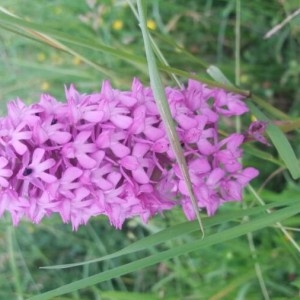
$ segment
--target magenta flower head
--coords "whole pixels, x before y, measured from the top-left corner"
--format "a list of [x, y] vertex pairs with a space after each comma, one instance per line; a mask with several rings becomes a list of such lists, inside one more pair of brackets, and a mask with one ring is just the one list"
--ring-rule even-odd
[[[74, 230], [94, 216], [106, 215], [114, 227], [120, 228], [126, 219], [138, 216], [145, 222], [152, 216], [170, 209], [176, 205], [181, 205], [186, 216], [190, 221], [196, 217], [189, 199], [186, 186], [167, 137], [164, 125], [156, 107], [151, 88], [143, 86], [139, 80], [134, 79], [131, 90], [123, 91], [113, 89], [108, 81], [103, 82], [101, 92], [89, 94], [80, 94], [72, 84], [66, 91], [66, 100], [63, 104], [49, 95], [42, 95], [39, 101], [27, 106], [19, 99], [8, 104], [8, 115], [0, 119], [0, 216], [6, 211], [10, 213], [15, 226], [24, 217], [38, 224], [45, 217], [57, 213], [64, 223], [71, 223]], [[241, 147], [246, 137], [240, 134], [232, 134], [222, 139], [218, 133], [218, 122], [221, 117], [227, 118], [243, 114], [248, 110], [241, 96], [216, 88], [212, 88], [190, 79], [185, 89], [166, 87], [166, 94], [189, 169], [191, 179], [200, 209], [205, 209], [209, 216], [214, 214], [220, 205], [226, 201], [241, 201], [243, 187], [258, 175], [258, 171], [251, 167], [244, 169], [240, 161], [243, 153]], [[252, 126], [251, 133], [256, 137], [262, 135], [262, 127]]]

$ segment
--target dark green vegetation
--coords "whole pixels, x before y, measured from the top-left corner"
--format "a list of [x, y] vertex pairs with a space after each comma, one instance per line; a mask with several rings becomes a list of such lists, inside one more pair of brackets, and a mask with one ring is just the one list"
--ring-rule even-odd
[[[289, 233], [295, 242], [299, 241], [299, 207], [295, 207], [300, 198], [299, 179], [293, 179], [274, 146], [268, 147], [253, 143], [246, 146], [244, 164], [254, 166], [260, 170], [260, 176], [253, 184], [257, 195], [251, 189], [246, 191], [243, 206], [239, 203], [230, 203], [223, 206], [215, 217], [204, 219], [206, 238], [200, 242], [200, 233], [195, 230], [189, 231], [182, 212], [178, 210], [154, 218], [146, 226], [135, 220], [128, 221], [121, 232], [111, 227], [105, 218], [99, 217], [73, 233], [69, 225], [63, 224], [58, 217], [45, 220], [40, 225], [32, 225], [23, 220], [17, 228], [12, 228], [9, 216], [2, 217], [0, 224], [0, 299], [25, 299], [64, 285], [141, 259], [139, 268], [134, 272], [106, 280], [83, 289], [80, 282], [74, 292], [60, 296], [55, 299], [209, 299], [292, 299], [298, 297], [300, 287], [299, 252], [289, 240]], [[256, 97], [260, 96], [262, 100], [253, 99], [269, 118], [282, 128], [298, 158], [300, 154], [299, 116], [300, 110], [300, 15], [294, 18], [269, 38], [264, 39], [265, 34], [299, 8], [298, 0], [282, 1], [241, 1], [240, 11], [237, 1], [182, 0], [164, 1], [153, 0], [148, 7], [148, 19], [155, 21], [156, 29], [152, 31], [152, 35], [171, 67], [186, 72], [191, 72], [208, 79], [206, 68], [211, 64], [217, 65], [231, 81], [244, 90], [250, 90]], [[0, 6], [32, 23], [15, 23], [18, 27], [0, 17], [0, 90], [1, 112], [5, 115], [5, 102], [18, 97], [29, 103], [38, 100], [40, 92], [46, 92], [64, 100], [63, 86], [72, 83], [82, 92], [99, 90], [102, 79], [110, 79], [115, 87], [127, 89], [135, 75], [148, 84], [147, 68], [144, 55], [142, 38], [137, 21], [125, 1], [39, 1], [3, 0]], [[154, 236], [154, 243], [144, 240], [145, 249], [108, 260], [69, 269], [57, 270], [42, 270], [38, 267], [81, 262], [107, 255], [164, 229], [167, 235], [159, 243], [159, 238]], [[268, 217], [261, 206], [260, 199], [269, 204], [280, 204], [271, 210], [282, 214], [271, 222], [254, 227]], [[187, 249], [167, 260], [163, 259], [163, 251], [180, 249], [186, 245], [193, 247], [199, 245], [199, 249], [191, 252]], [[238, 237], [229, 231], [250, 219], [249, 228]], [[222, 130], [229, 133], [235, 130], [235, 124], [224, 123]], [[164, 84], [176, 84], [164, 69], [163, 73]], [[159, 262], [147, 267], [144, 258], [150, 255]], [[27, 30], [38, 30], [54, 39], [50, 40]], [[214, 242], [208, 247], [202, 245], [211, 235]], [[249, 116], [242, 120], [242, 130], [249, 124]], [[278, 228], [282, 219], [287, 232]], [[250, 207], [258, 207], [258, 211], [250, 215]], [[179, 74], [183, 83], [188, 79], [184, 74]], [[122, 28], [118, 29], [116, 21], [123, 21]], [[284, 213], [295, 205], [294, 213]], [[179, 235], [181, 222], [184, 234]], [[240, 16], [240, 28], [236, 23]]]

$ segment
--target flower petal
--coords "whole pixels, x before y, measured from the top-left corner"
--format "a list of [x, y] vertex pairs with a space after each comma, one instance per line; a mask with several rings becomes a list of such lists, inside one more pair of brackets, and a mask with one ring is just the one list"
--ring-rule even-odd
[[85, 154], [79, 154], [81, 155], [77, 155], [77, 157], [76, 157], [79, 163], [83, 168], [87, 169], [91, 169], [96, 166], [96, 161], [89, 156]]
[[41, 172], [43, 173], [40, 173], [38, 177], [40, 177], [44, 182], [49, 183], [53, 183], [58, 180], [57, 179], [54, 175], [49, 174], [45, 172]]
[[90, 111], [84, 112], [83, 117], [83, 119], [89, 122], [96, 123], [101, 122], [104, 116], [104, 113], [102, 111], [96, 110], [98, 111]]
[[76, 179], [80, 177], [83, 173], [84, 172], [80, 169], [76, 167], [68, 167], [63, 174], [62, 179], [63, 182], [72, 182]]
[[70, 133], [66, 132], [56, 131], [55, 133], [50, 136], [50, 138], [53, 142], [57, 142], [56, 143], [61, 145], [66, 143], [70, 141], [72, 137], [72, 135]]
[[141, 167], [136, 168], [138, 169], [132, 170], [133, 179], [134, 178], [138, 183], [142, 184], [146, 184], [149, 183], [150, 180], [144, 169]]
[[120, 164], [125, 168], [129, 170], [134, 170], [138, 168], [139, 164], [137, 158], [134, 156], [125, 156], [127, 157], [123, 157], [120, 161]]
[[33, 153], [32, 156], [32, 164], [31, 162], [30, 166], [34, 167], [40, 163], [43, 158], [44, 154], [45, 154], [45, 150], [41, 148], [36, 148]]
[[15, 150], [19, 155], [24, 155], [24, 154], [27, 150], [28, 149], [27, 146], [22, 143], [18, 140], [12, 140], [11, 143]]
[[110, 148], [111, 148], [112, 152], [119, 158], [125, 157], [126, 156], [130, 153], [130, 149], [126, 146], [120, 143], [116, 143], [112, 144]]
[[133, 119], [131, 117], [122, 115], [112, 115], [110, 118], [111, 122], [116, 126], [122, 129], [128, 129], [131, 125], [133, 121]]
[[0, 169], [4, 167], [8, 164], [8, 161], [5, 157], [1, 156], [0, 159]]

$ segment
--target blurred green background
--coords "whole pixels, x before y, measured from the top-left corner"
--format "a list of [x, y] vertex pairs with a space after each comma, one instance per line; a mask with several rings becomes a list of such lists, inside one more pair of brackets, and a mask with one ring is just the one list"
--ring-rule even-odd
[[[265, 34], [299, 8], [299, 0], [241, 1], [240, 56], [240, 73], [237, 79], [235, 75], [236, 62], [235, 45], [236, 1], [188, 0], [151, 0], [148, 6], [148, 25], [157, 44], [171, 66], [185, 71], [204, 75], [206, 66], [214, 63], [234, 82], [240, 83], [241, 87], [263, 97], [269, 103], [292, 117], [299, 117], [300, 107], [300, 16], [294, 18], [268, 39], [264, 39]], [[143, 42], [137, 21], [126, 1], [96, 0], [69, 1], [47, 0], [2, 0], [0, 6], [22, 18], [63, 34], [121, 50], [138, 59], [135, 63], [126, 61], [111, 53], [64, 42], [72, 49], [73, 55], [22, 35], [25, 31], [0, 26], [0, 113], [5, 114], [5, 102], [19, 97], [28, 103], [38, 101], [40, 93], [50, 93], [64, 102], [64, 86], [73, 82], [82, 93], [99, 90], [103, 79], [110, 79], [114, 87], [128, 89], [134, 76], [138, 77], [148, 85], [147, 66], [140, 61], [144, 60]], [[183, 213], [178, 209], [161, 216], [157, 216], [146, 225], [136, 220], [129, 220], [120, 232], [112, 228], [104, 217], [95, 218], [86, 227], [82, 227], [76, 232], [71, 231], [70, 225], [62, 224], [58, 217], [45, 220], [37, 226], [24, 221], [16, 228], [12, 228], [9, 215], [1, 218], [0, 225], [0, 299], [24, 299], [36, 294], [137, 259], [147, 254], [175, 247], [193, 239], [194, 235], [188, 235], [159, 247], [107, 262], [97, 263], [82, 267], [57, 271], [39, 270], [40, 266], [79, 262], [97, 257], [116, 251], [133, 242], [160, 230], [185, 221]], [[185, 255], [157, 265], [56, 299], [168, 299], [264, 299], [257, 278], [248, 239], [244, 237], [195, 253]], [[260, 265], [271, 299], [293, 299], [299, 296], [300, 279], [299, 256], [284, 237], [275, 228], [268, 228], [252, 234], [257, 252], [257, 261]], [[292, 181], [288, 174], [275, 165], [253, 157], [248, 154], [247, 163], [257, 166], [262, 173], [255, 183], [256, 187], [264, 186], [262, 194], [267, 201], [297, 198], [300, 191], [297, 182]], [[299, 135], [297, 131], [288, 135], [296, 153], [300, 152]], [[221, 208], [220, 213], [241, 208], [241, 204], [231, 203]], [[209, 230], [208, 234], [222, 230], [233, 224], [225, 223]], [[300, 223], [296, 217], [288, 220], [286, 225], [296, 228]], [[175, 84], [168, 75], [163, 75], [164, 84]], [[293, 231], [294, 240], [299, 240], [299, 233]], [[245, 203], [251, 203], [250, 197], [245, 196]], [[273, 149], [260, 148], [273, 154]], [[89, 64], [81, 58], [89, 58]]]

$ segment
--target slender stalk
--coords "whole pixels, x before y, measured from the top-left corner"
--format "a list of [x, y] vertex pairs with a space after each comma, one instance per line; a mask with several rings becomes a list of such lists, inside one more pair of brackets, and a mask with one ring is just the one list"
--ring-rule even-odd
[[[259, 283], [263, 296], [265, 300], [270, 300], [269, 294], [264, 280], [263, 275], [260, 264], [257, 261], [257, 253], [253, 238], [253, 236], [252, 232], [248, 232], [247, 234], [247, 238], [250, 251], [252, 258], [252, 259], [254, 262], [254, 267], [257, 279]], [[245, 216], [243, 219], [244, 222], [249, 222], [249, 216]], [[247, 208], [245, 204], [244, 207], [245, 210]]]
[[8, 248], [9, 258], [10, 268], [11, 268], [14, 287], [16, 294], [16, 299], [18, 300], [22, 300], [24, 299], [20, 281], [20, 276], [16, 262], [16, 257], [13, 244], [13, 228], [12, 226], [8, 226], [6, 232], [6, 239]]
[[[293, 238], [292, 236], [280, 222], [276, 222], [275, 224], [281, 231], [285, 236], [291, 243], [300, 254], [300, 247], [297, 243]], [[265, 202], [262, 199], [257, 193], [251, 185], [248, 185], [247, 187], [248, 189], [254, 196], [262, 206], [265, 206]], [[270, 209], [266, 209], [266, 212], [270, 214], [271, 213], [272, 213]]]
[[147, 28], [144, 7], [145, 1], [139, 0], [137, 2], [139, 17], [139, 21], [143, 37], [150, 78], [150, 81], [153, 92], [158, 108], [159, 112], [166, 127], [167, 134], [172, 148], [175, 154], [176, 159], [178, 163], [185, 182], [187, 187], [188, 192], [203, 235], [204, 237], [204, 230], [200, 215], [189, 174], [188, 168], [176, 130], [168, 103], [165, 94], [163, 86], [158, 69], [156, 62], [149, 35]]
[[[240, 0], [236, 0], [236, 13], [235, 32], [235, 85], [239, 87], [240, 85], [240, 37], [241, 39], [240, 30], [240, 25], [241, 5]], [[236, 130], [237, 132], [241, 132], [241, 119], [239, 116], [235, 118], [236, 124]]]
[[240, 85], [240, 37], [241, 39], [240, 29], [241, 19], [240, 21], [241, 11], [241, 4], [240, 0], [236, 0], [236, 11], [235, 30], [235, 85], [238, 86]]

